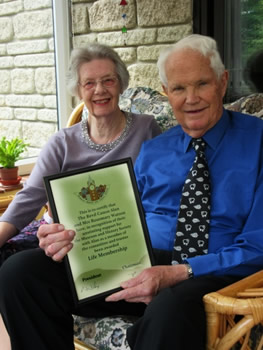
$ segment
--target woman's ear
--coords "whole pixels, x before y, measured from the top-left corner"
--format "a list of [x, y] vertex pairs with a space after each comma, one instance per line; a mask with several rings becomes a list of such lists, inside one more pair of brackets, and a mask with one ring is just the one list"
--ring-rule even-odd
[[162, 87], [165, 94], [168, 95], [168, 88], [162, 84]]

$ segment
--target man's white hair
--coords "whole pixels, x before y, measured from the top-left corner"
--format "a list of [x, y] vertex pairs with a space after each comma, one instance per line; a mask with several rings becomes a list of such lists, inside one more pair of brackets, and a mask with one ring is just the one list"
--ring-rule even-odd
[[167, 88], [167, 78], [165, 70], [165, 65], [167, 60], [170, 55], [176, 52], [186, 49], [191, 49], [197, 51], [204, 56], [209, 58], [211, 67], [214, 71], [218, 79], [219, 79], [225, 70], [225, 67], [222, 61], [218, 50], [216, 41], [212, 38], [207, 36], [196, 34], [192, 34], [182, 39], [170, 47], [163, 50], [160, 54], [157, 64], [159, 71], [159, 76], [162, 84]]

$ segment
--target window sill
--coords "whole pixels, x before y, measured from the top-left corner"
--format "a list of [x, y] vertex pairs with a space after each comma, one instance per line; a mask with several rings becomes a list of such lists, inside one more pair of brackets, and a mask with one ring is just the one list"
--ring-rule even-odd
[[37, 157], [33, 157], [33, 158], [21, 160], [17, 161], [16, 164], [19, 168], [19, 176], [29, 175], [31, 172], [36, 162]]

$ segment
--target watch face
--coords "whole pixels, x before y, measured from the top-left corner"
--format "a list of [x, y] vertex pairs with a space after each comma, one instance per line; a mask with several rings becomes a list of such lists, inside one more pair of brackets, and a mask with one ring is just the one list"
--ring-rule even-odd
[[194, 274], [193, 276], [193, 271], [191, 266], [189, 265], [191, 264], [186, 263], [185, 265], [187, 266], [188, 276], [188, 278], [193, 278]]

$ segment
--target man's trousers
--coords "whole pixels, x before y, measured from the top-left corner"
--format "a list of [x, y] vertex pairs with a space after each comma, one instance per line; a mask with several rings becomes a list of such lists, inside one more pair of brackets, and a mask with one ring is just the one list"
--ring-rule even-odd
[[75, 307], [64, 263], [58, 263], [47, 257], [41, 249], [34, 249], [18, 253], [7, 259], [0, 269], [0, 311], [11, 339], [12, 350], [26, 350], [34, 348], [40, 350], [73, 350], [73, 321], [72, 314], [90, 317], [100, 317], [114, 315], [135, 315], [141, 318], [127, 331], [127, 338], [132, 350], [188, 350], [192, 349], [199, 350], [204, 350], [206, 337], [206, 321], [202, 298], [204, 294], [217, 290], [239, 279], [235, 277], [221, 277], [207, 276], [186, 280], [170, 288], [162, 290], [147, 307], [141, 303], [128, 303], [124, 301], [113, 303], [107, 303], [103, 300], [88, 303], [80, 307]]

